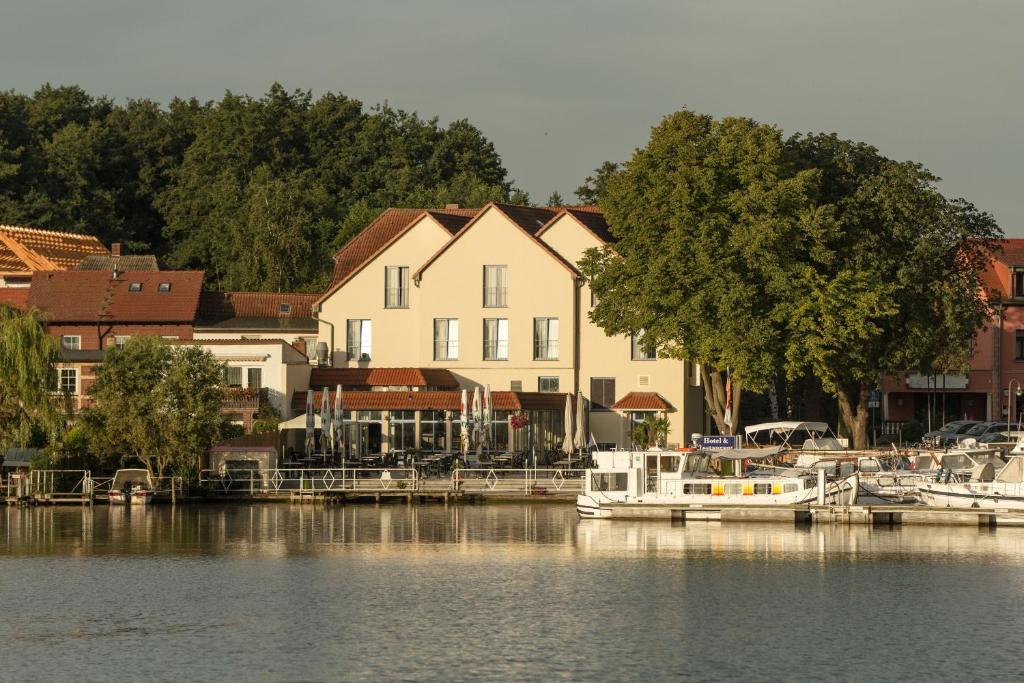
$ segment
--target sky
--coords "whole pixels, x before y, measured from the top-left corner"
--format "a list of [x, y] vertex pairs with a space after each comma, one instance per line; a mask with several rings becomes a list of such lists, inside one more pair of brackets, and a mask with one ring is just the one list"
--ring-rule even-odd
[[468, 117], [494, 144], [515, 183], [542, 204], [555, 189], [568, 201], [587, 175], [605, 160], [627, 160], [663, 116], [683, 107], [717, 116], [743, 115], [780, 126], [785, 132], [830, 132], [873, 144], [890, 158], [916, 160], [941, 177], [945, 195], [962, 197], [994, 215], [1008, 236], [1024, 236], [1022, 105], [1024, 101], [1021, 33], [1024, 28], [1024, 1], [1007, 0], [637, 0], [618, 2], [571, 0], [381, 0], [358, 2], [343, 0], [179, 0], [159, 2], [140, 0], [0, 0], [0, 88], [30, 93], [43, 83], [76, 85], [119, 100], [146, 97], [165, 103], [173, 96], [218, 99], [226, 90], [260, 96], [276, 81], [288, 89], [341, 92], [368, 105], [381, 102], [445, 122]]

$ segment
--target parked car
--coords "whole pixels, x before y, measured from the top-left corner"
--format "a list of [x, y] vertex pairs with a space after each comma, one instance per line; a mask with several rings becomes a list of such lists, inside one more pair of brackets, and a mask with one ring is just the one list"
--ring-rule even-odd
[[[990, 432], [977, 439], [979, 444], [1006, 443], [1016, 443], [1020, 437], [1024, 435], [1024, 431], [1014, 430], [1007, 432], [1004, 428], [1002, 431]], [[1005, 422], [1002, 426], [1005, 427]]]
[[921, 441], [927, 446], [932, 447], [944, 447], [956, 443], [959, 435], [964, 434], [969, 430], [982, 423], [978, 421], [968, 420], [958, 420], [947, 423], [937, 430], [933, 430], [924, 434]]
[[956, 435], [956, 443], [961, 443], [967, 439], [972, 439], [979, 440], [989, 434], [998, 433], [1005, 430], [1007, 425], [1006, 421], [990, 421], [977, 424], [965, 432], [961, 434]]

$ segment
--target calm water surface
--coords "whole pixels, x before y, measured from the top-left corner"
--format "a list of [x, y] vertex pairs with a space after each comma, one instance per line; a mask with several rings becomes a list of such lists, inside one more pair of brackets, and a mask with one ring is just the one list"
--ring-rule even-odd
[[578, 520], [572, 506], [353, 506], [338, 508], [257, 505], [157, 507], [129, 512], [121, 508], [1, 509], [0, 521], [0, 679], [5, 680], [551, 680], [1003, 680], [1021, 677], [1024, 639], [1024, 530], [957, 528], [888, 529], [790, 526]]

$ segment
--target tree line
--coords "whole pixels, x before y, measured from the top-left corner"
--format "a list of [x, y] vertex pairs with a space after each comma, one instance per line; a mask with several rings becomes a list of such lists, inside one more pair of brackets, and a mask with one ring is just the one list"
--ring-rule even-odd
[[105, 243], [122, 242], [135, 253], [154, 253], [172, 267], [205, 269], [210, 288], [241, 290], [321, 291], [329, 280], [332, 254], [387, 206], [443, 206], [449, 202], [475, 207], [492, 200], [526, 202], [529, 198], [514, 187], [492, 143], [466, 119], [445, 125], [386, 105], [369, 107], [340, 93], [326, 93], [316, 98], [308, 91], [288, 91], [276, 83], [260, 98], [228, 93], [215, 103], [175, 97], [166, 107], [145, 98], [122, 103], [91, 95], [78, 86], [43, 86], [30, 96], [12, 91], [0, 92], [0, 223], [93, 234]]

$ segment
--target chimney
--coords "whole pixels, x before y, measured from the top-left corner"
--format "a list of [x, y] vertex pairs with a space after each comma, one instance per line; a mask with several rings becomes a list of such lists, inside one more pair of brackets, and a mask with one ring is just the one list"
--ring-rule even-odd
[[112, 243], [111, 248], [111, 254], [115, 257], [121, 257], [121, 243]]
[[452, 203], [450, 204], [446, 204], [445, 209], [448, 210], [452, 210], [461, 209], [460, 204], [456, 203]]

